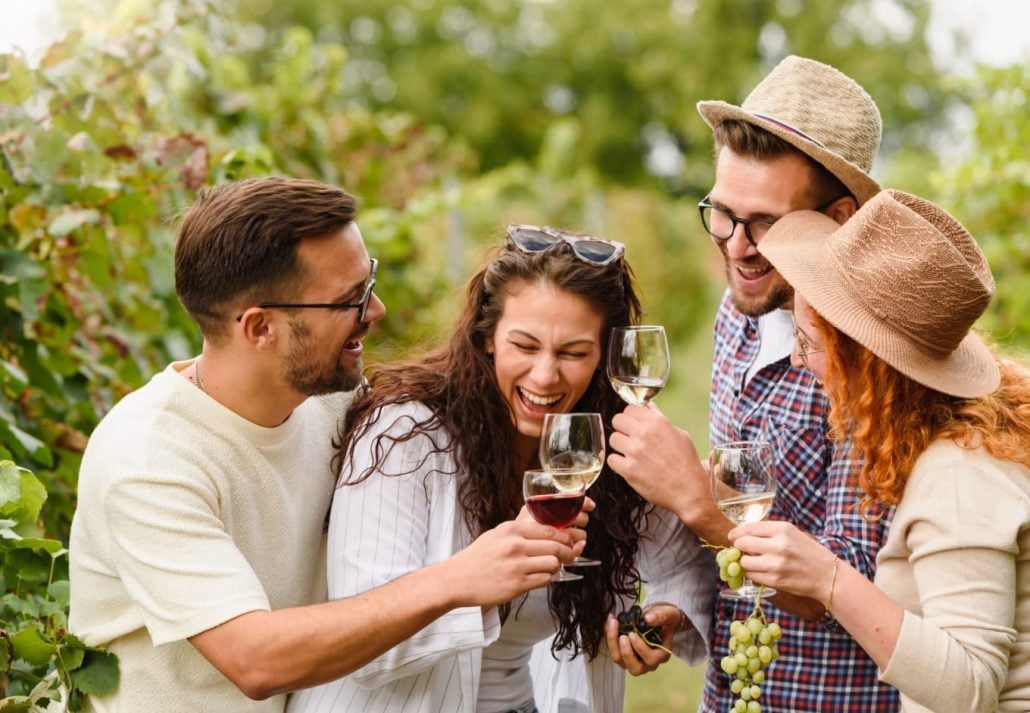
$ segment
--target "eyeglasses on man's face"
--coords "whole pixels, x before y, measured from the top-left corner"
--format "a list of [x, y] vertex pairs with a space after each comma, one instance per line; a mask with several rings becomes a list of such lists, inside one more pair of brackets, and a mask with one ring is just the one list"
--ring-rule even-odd
[[555, 228], [512, 224], [507, 227], [507, 235], [509, 242], [522, 252], [530, 254], [544, 252], [562, 244], [568, 244], [577, 258], [582, 261], [595, 266], [606, 266], [623, 256], [626, 247], [621, 243], [587, 235], [580, 235]]
[[[701, 220], [707, 233], [717, 240], [725, 241], [732, 237], [738, 224], [744, 227], [745, 237], [752, 246], [757, 247], [757, 243], [761, 240], [778, 218], [766, 218], [746, 219], [738, 217], [729, 211], [712, 205], [710, 194], [698, 203]], [[818, 212], [823, 211], [844, 196], [837, 197], [813, 209]]]
[[[366, 319], [366, 313], [376, 282], [376, 277], [378, 262], [377, 258], [370, 258], [370, 273], [363, 290], [361, 298], [356, 302], [314, 303], [265, 302], [256, 305], [260, 308], [271, 309], [320, 309], [335, 310], [358, 309], [358, 321], [364, 323]], [[243, 315], [239, 315], [236, 319], [240, 321]]]
[[826, 347], [818, 346], [813, 346], [812, 341], [798, 324], [796, 318], [792, 312], [791, 316], [793, 327], [793, 334], [799, 357], [803, 365], [807, 370], [812, 371], [808, 359], [809, 355], [824, 352]]

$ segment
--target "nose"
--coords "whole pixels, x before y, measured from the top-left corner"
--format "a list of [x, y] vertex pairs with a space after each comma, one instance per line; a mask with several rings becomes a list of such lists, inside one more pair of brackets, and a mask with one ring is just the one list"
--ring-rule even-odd
[[736, 223], [732, 234], [725, 242], [727, 254], [730, 258], [737, 260], [743, 259], [752, 255], [757, 254], [757, 249], [749, 240], [746, 233], [746, 226], [740, 223]]
[[799, 369], [803, 369], [807, 368], [800, 356], [797, 344], [795, 343], [792, 347], [790, 355], [790, 362], [792, 366]]
[[375, 322], [383, 318], [387, 311], [384, 303], [374, 291], [369, 295], [369, 302], [366, 309], [363, 323], [368, 324]]
[[560, 381], [558, 364], [558, 360], [551, 355], [540, 352], [535, 358], [529, 375], [531, 382], [534, 386], [545, 387], [553, 385]]

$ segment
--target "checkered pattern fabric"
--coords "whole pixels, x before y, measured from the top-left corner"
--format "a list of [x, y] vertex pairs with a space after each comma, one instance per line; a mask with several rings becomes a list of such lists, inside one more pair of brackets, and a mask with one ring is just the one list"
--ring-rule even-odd
[[[715, 444], [738, 440], [771, 440], [777, 462], [777, 494], [769, 518], [789, 521], [817, 537], [828, 548], [872, 579], [876, 554], [885, 539], [889, 517], [872, 525], [858, 513], [859, 494], [850, 475], [856, 463], [848, 457], [848, 446], [826, 438], [827, 400], [812, 375], [782, 359], [765, 367], [744, 384], [747, 370], [760, 349], [757, 322], [737, 311], [726, 292], [715, 325], [715, 356], [711, 396], [711, 442]], [[899, 697], [894, 689], [878, 682], [877, 668], [860, 647], [828, 614], [816, 622], [807, 622], [765, 603], [766, 615], [782, 624], [784, 635], [778, 646], [782, 656], [769, 668], [761, 699], [763, 713], [899, 711]], [[736, 697], [730, 691], [731, 678], [719, 669], [719, 662], [728, 650], [729, 622], [748, 617], [753, 602], [721, 599], [717, 600], [713, 644], [700, 711], [727, 713]]]

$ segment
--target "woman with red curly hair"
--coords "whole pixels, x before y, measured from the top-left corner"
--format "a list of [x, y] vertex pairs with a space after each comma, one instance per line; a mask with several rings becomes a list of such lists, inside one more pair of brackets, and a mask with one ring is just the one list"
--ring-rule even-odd
[[818, 212], [801, 211], [777, 220], [758, 248], [794, 288], [795, 344], [792, 361], [811, 370], [824, 384], [831, 405], [830, 426], [838, 434], [848, 436], [864, 462], [856, 477], [867, 496], [857, 504], [868, 518], [894, 516], [873, 583], [789, 523], [767, 521], [741, 526], [729, 533], [754, 581], [820, 600], [874, 659], [884, 681], [900, 689], [904, 711], [1030, 711], [1030, 369], [998, 355], [970, 329], [994, 295], [994, 279], [976, 241], [956, 220], [932, 203], [898, 191], [884, 191], [868, 202], [843, 227]]

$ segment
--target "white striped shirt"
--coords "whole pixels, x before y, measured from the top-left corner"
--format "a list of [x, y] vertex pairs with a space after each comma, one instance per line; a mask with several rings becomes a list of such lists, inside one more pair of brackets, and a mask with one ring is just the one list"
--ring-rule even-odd
[[[328, 592], [331, 599], [354, 596], [430, 564], [444, 560], [472, 542], [457, 502], [458, 467], [450, 453], [441, 452], [450, 440], [443, 428], [393, 445], [387, 437], [380, 446], [388, 450], [376, 473], [359, 484], [337, 489], [331, 511], [328, 549]], [[364, 713], [476, 713], [483, 649], [497, 639], [501, 625], [495, 608], [483, 613], [478, 606], [453, 610], [403, 642], [345, 678], [293, 694], [287, 707], [288, 713], [337, 713], [345, 710]], [[652, 598], [676, 603], [687, 612], [703, 635], [692, 632], [677, 637], [677, 653], [695, 661], [705, 655], [714, 585], [711, 561], [674, 517], [665, 517], [655, 532], [655, 540], [644, 539], [641, 546], [654, 556], [642, 558], [642, 572], [648, 562], [657, 566], [669, 586], [656, 588]], [[541, 679], [559, 686], [556, 692], [599, 702], [590, 711], [621, 711], [623, 675], [603, 654], [585, 667], [583, 657], [561, 664], [543, 662], [539, 667]], [[352, 447], [353, 458], [344, 463], [344, 479], [372, 466], [375, 437], [386, 432], [399, 437], [410, 433], [413, 424], [432, 416], [426, 405], [415, 402], [383, 407], [374, 426]], [[540, 700], [551, 695], [533, 680], [540, 713], [554, 711]]]

